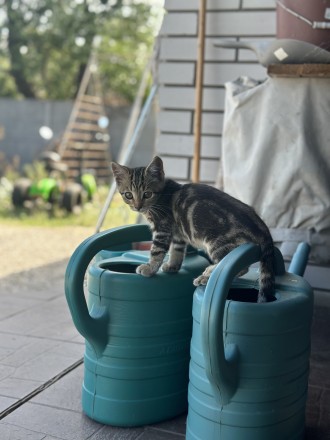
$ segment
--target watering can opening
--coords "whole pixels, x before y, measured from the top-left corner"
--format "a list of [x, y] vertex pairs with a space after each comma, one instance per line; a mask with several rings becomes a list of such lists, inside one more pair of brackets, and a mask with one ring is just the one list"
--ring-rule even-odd
[[137, 263], [131, 262], [109, 262], [105, 261], [105, 262], [100, 264], [99, 267], [103, 269], [108, 270], [112, 272], [130, 274], [135, 274], [136, 272], [136, 268], [142, 263], [136, 262]]
[[[227, 296], [227, 300], [235, 301], [240, 302], [257, 303], [258, 301], [258, 289], [250, 288], [246, 288], [242, 289], [238, 288], [230, 288]], [[276, 301], [276, 297], [275, 296], [271, 296], [268, 298], [268, 302], [272, 302]]]

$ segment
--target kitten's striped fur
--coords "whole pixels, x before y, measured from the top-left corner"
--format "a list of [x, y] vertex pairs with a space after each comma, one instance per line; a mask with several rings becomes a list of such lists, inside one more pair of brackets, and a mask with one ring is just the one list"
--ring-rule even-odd
[[[155, 274], [161, 266], [164, 272], [177, 272], [180, 268], [184, 257], [187, 243], [205, 251], [213, 263], [199, 277], [194, 280], [195, 285], [205, 285], [214, 267], [223, 257], [240, 244], [251, 242], [260, 245], [262, 253], [260, 264], [260, 285], [258, 302], [265, 302], [273, 294], [274, 286], [274, 250], [273, 241], [268, 228], [252, 208], [227, 194], [210, 186], [202, 184], [188, 184], [182, 185], [170, 179], [165, 179], [162, 160], [156, 156], [147, 167], [129, 168], [113, 162], [112, 167], [118, 189], [126, 203], [134, 210], [142, 213], [147, 219], [151, 226], [153, 237], [149, 263], [140, 265], [137, 269], [137, 273], [147, 277]], [[164, 257], [169, 250], [169, 260], [163, 264]]]

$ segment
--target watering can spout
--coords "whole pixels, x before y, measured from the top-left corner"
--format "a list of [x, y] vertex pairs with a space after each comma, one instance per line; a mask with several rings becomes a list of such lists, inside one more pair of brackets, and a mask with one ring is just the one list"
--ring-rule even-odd
[[306, 266], [308, 262], [309, 252], [310, 254], [310, 249], [311, 249], [309, 244], [305, 242], [301, 242], [298, 246], [293, 256], [289, 267], [288, 272], [301, 276], [303, 276], [305, 271]]

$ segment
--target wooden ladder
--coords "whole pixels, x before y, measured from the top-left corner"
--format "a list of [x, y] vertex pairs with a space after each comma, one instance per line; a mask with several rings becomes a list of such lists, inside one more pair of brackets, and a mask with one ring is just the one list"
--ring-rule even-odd
[[62, 160], [68, 167], [67, 176], [71, 180], [77, 180], [82, 170], [89, 170], [93, 172], [98, 183], [109, 183], [111, 178], [110, 167], [110, 138], [108, 130], [108, 121], [102, 96], [101, 85], [98, 74], [96, 56], [92, 53], [89, 60], [82, 79], [77, 96], [74, 103], [67, 126], [60, 142], [57, 148]]

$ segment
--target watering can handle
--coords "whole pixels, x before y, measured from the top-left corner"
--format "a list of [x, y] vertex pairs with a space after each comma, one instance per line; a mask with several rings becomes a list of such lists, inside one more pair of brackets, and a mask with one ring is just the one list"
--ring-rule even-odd
[[[225, 257], [221, 261], [212, 272], [205, 289], [201, 311], [201, 332], [203, 352], [205, 360], [205, 371], [214, 392], [215, 398], [223, 405], [228, 404], [236, 390], [238, 378], [238, 368], [239, 352], [236, 344], [228, 344], [225, 348], [223, 337], [223, 320], [226, 301], [229, 289], [235, 276], [241, 271], [252, 264], [260, 260], [261, 251], [258, 245], [247, 243], [236, 248]], [[285, 271], [284, 262], [281, 254], [279, 250], [275, 248], [275, 271], [276, 275], [282, 275]]]
[[146, 224], [126, 226], [98, 233], [84, 240], [76, 249], [70, 259], [66, 270], [65, 279], [65, 293], [69, 308], [75, 325], [78, 331], [87, 339], [94, 349], [97, 354], [101, 355], [107, 344], [107, 328], [109, 320], [108, 311], [101, 307], [95, 307], [89, 312], [86, 301], [83, 287], [85, 274], [90, 262], [97, 253], [112, 246], [133, 242], [150, 240], [151, 234], [149, 227]]

